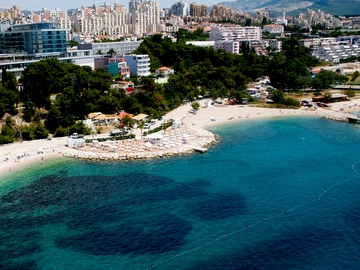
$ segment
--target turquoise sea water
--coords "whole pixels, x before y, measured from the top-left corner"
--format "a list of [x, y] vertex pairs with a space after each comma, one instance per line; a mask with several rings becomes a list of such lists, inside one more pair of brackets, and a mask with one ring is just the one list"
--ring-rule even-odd
[[193, 154], [157, 160], [128, 162], [108, 162], [96, 163], [71, 159], [46, 160], [43, 166], [34, 165], [2, 177], [0, 184], [0, 269], [283, 269], [357, 269], [360, 261], [360, 174], [360, 153], [360, 125], [334, 122], [320, 118], [297, 118], [293, 117], [230, 123], [210, 129], [221, 136], [221, 140], [204, 154]]

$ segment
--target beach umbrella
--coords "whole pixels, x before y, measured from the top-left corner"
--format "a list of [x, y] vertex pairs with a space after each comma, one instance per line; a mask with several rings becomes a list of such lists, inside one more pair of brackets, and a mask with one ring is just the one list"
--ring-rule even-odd
[[145, 143], [146, 147], [150, 147], [149, 148], [153, 145], [149, 142], [147, 142]]

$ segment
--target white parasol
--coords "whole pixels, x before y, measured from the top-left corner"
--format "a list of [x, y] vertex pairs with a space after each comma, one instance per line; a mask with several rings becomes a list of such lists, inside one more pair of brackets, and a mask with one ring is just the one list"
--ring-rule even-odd
[[145, 143], [146, 147], [150, 147], [149, 148], [153, 145], [149, 142], [147, 142]]

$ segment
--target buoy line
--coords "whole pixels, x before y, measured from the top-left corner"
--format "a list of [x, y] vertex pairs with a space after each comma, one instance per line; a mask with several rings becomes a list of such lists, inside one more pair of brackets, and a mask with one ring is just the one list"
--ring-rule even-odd
[[238, 234], [251, 228], [261, 223], [273, 218], [283, 216], [290, 212], [294, 211], [300, 207], [306, 206], [308, 204], [313, 203], [318, 201], [330, 190], [347, 182], [351, 181], [355, 179], [360, 178], [360, 172], [356, 171], [355, 167], [359, 162], [355, 162], [352, 166], [352, 170], [358, 175], [351, 178], [347, 179], [335, 184], [330, 187], [326, 189], [319, 195], [317, 199], [310, 200], [302, 204], [298, 204], [298, 205], [294, 207], [277, 214], [264, 218], [254, 223], [240, 229], [221, 236], [213, 240], [196, 247], [183, 252], [177, 254], [167, 259], [158, 262], [154, 264], [150, 267], [146, 268], [146, 270], [150, 270], [155, 268], [155, 267], [159, 266], [179, 257], [195, 251], [210, 245], [226, 238], [233, 235]]

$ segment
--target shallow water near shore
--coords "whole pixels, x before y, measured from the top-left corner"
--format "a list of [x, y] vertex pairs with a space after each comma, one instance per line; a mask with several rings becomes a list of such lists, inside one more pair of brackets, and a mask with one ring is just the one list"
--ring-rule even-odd
[[209, 129], [221, 137], [220, 142], [210, 147], [206, 154], [191, 154], [169, 158], [128, 162], [94, 162], [72, 159], [55, 159], [43, 166], [31, 165], [0, 180], [0, 269], [239, 269], [357, 269], [360, 258], [360, 174], [360, 153], [360, 125], [330, 121], [323, 118], [289, 117], [226, 123]]

